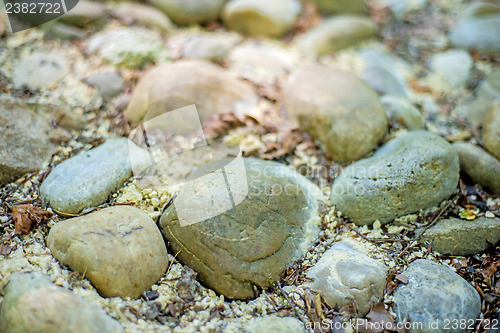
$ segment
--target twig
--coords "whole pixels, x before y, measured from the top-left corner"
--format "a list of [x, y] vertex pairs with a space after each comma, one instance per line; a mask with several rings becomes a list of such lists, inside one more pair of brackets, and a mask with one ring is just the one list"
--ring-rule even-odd
[[411, 241], [401, 252], [396, 255], [396, 258], [400, 258], [408, 249], [415, 245], [416, 241], [430, 228], [436, 224], [438, 220], [445, 211], [449, 208], [450, 208], [453, 203], [458, 196], [458, 195], [453, 198], [453, 199], [449, 201], [447, 205], [442, 209], [440, 211], [427, 226], [422, 229]]
[[363, 234], [358, 230], [355, 228], [351, 226], [348, 226], [349, 229], [353, 231], [358, 235], [364, 239], [371, 242], [377, 242], [375, 243], [382, 242], [401, 242], [404, 240], [398, 239], [393, 239], [389, 238], [385, 239], [381, 238], [370, 238]]
[[[304, 326], [307, 330], [307, 322], [303, 315], [302, 315], [297, 307], [294, 302], [292, 302], [286, 293], [282, 288], [280, 283], [278, 280], [277, 285], [279, 290], [281, 294], [290, 305], [293, 309], [297, 317], [301, 320], [304, 325]], [[310, 332], [313, 330], [309, 330]]]

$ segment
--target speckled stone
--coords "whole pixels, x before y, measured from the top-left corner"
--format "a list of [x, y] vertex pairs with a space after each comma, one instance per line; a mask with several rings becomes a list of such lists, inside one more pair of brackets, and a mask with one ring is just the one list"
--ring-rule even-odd
[[4, 296], [0, 311], [0, 331], [4, 333], [57, 333], [76, 332], [99, 333], [119, 333], [124, 332], [123, 328], [117, 321], [110, 317], [101, 309], [66, 290], [51, 283], [46, 276], [38, 272], [15, 273], [11, 276], [10, 281], [3, 292]]
[[[404, 274], [408, 279], [408, 284], [401, 284], [394, 293], [396, 320], [400, 322], [408, 321], [422, 323], [422, 328], [411, 332], [434, 333], [441, 333], [450, 332], [449, 328], [445, 330], [445, 319], [451, 322], [455, 320], [476, 320], [481, 312], [481, 299], [477, 291], [471, 285], [449, 268], [429, 260], [419, 259], [410, 264]], [[453, 332], [464, 333], [469, 331], [458, 327]]]
[[72, 269], [82, 274], [91, 281], [101, 295], [105, 297], [138, 297], [160, 279], [166, 271], [168, 263], [167, 252], [162, 236], [153, 220], [144, 212], [138, 208], [127, 206], [117, 206], [108, 208], [83, 216], [66, 220], [58, 223], [51, 229], [47, 240], [47, 244], [55, 258]]
[[165, 49], [160, 35], [152, 31], [140, 28], [123, 27], [100, 32], [95, 34], [89, 39], [88, 46], [86, 50], [89, 54], [97, 54], [107, 62], [113, 65], [123, 67], [134, 69], [143, 67], [155, 61], [160, 61], [166, 57], [164, 53]]
[[471, 221], [454, 218], [440, 220], [437, 224], [427, 230], [420, 238], [420, 242], [432, 242], [432, 249], [440, 253], [462, 256], [477, 254], [484, 251], [489, 248], [491, 244], [496, 245], [500, 240], [500, 219], [496, 218], [484, 218], [480, 217]]
[[346, 241], [342, 241], [335, 244], [323, 254], [321, 258], [307, 273], [307, 276], [315, 281], [306, 284], [314, 291], [320, 293], [330, 307], [338, 309], [345, 305], [350, 305], [354, 301], [357, 310], [362, 317], [369, 312], [371, 306], [380, 300], [383, 296], [386, 279], [387, 269], [384, 264], [367, 256], [355, 248], [355, 243]]
[[[216, 172], [194, 180], [192, 186], [184, 185], [187, 189], [185, 193], [181, 190], [173, 205], [167, 208], [160, 219], [160, 227], [163, 233], [179, 260], [196, 271], [201, 283], [231, 299], [247, 299], [255, 297], [254, 287], [266, 288], [279, 279], [281, 273], [292, 263], [307, 252], [318, 235], [320, 220], [318, 213], [319, 201], [324, 200], [320, 189], [303, 176], [279, 163], [250, 158], [246, 158], [241, 169], [235, 168], [230, 173], [243, 172], [248, 188], [248, 195], [244, 196], [240, 202], [225, 212], [197, 223], [181, 226], [179, 215], [197, 215], [201, 212], [209, 212], [218, 202], [213, 203], [205, 198], [209, 194], [215, 197], [227, 197], [227, 187], [217, 186]], [[234, 198], [242, 189], [238, 187], [232, 193]], [[233, 177], [229, 175], [229, 183], [235, 184]], [[207, 205], [199, 204], [208, 201]], [[184, 211], [179, 211], [180, 206]]]
[[382, 223], [386, 223], [400, 216], [437, 205], [443, 200], [448, 198], [457, 187], [459, 176], [459, 162], [457, 154], [449, 144], [439, 136], [421, 130], [411, 132], [403, 136], [390, 141], [375, 152], [373, 156], [359, 161], [348, 166], [335, 180], [332, 187], [331, 198], [332, 203], [351, 221], [359, 225], [371, 224], [376, 220]]
[[128, 153], [128, 139], [122, 138], [110, 140], [95, 148], [81, 153], [64, 161], [56, 166], [49, 174], [40, 187], [40, 196], [45, 200], [56, 210], [64, 213], [77, 214], [86, 208], [94, 207], [106, 201], [110, 193], [120, 187], [133, 174]]
[[304, 67], [291, 74], [283, 89], [283, 100], [287, 113], [298, 121], [301, 128], [317, 137], [325, 153], [336, 161], [344, 162], [358, 159], [375, 147], [387, 130], [388, 124], [385, 112], [375, 92], [364, 82], [352, 74], [317, 65]]
[[418, 130], [424, 128], [425, 120], [419, 110], [408, 100], [404, 98], [388, 95], [386, 95], [382, 97], [381, 96], [380, 100], [385, 109], [388, 113], [391, 120], [402, 125], [410, 130]]
[[13, 79], [14, 87], [17, 89], [25, 87], [35, 90], [49, 87], [57, 82], [65, 73], [68, 69], [68, 63], [65, 55], [59, 52], [37, 52], [22, 57], [14, 66], [13, 71]]

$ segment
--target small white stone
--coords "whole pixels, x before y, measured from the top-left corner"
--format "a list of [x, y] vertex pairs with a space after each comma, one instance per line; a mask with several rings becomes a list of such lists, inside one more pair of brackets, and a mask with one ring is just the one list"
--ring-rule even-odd
[[491, 213], [493, 212], [488, 211], [485, 213], [485, 217], [490, 218], [494, 218], [495, 216], [495, 214]]

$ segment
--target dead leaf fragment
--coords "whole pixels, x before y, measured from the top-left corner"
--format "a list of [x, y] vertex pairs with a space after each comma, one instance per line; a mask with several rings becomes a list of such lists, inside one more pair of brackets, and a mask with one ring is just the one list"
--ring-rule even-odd
[[38, 224], [44, 220], [51, 217], [54, 214], [35, 206], [27, 204], [21, 204], [14, 206], [10, 207], [13, 214], [13, 218], [15, 226], [15, 234], [21, 234], [26, 235]]
[[404, 284], [407, 284], [408, 282], [408, 278], [405, 276], [401, 274], [396, 274], [395, 277], [395, 279]]

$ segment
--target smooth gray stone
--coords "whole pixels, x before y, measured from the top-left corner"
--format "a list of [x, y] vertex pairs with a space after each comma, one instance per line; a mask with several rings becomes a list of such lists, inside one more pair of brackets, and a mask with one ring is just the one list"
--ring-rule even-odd
[[0, 131], [1, 135], [0, 144], [0, 184], [11, 182], [28, 173], [40, 170], [43, 167], [44, 163], [48, 163], [55, 148], [50, 141], [49, 134], [51, 129], [47, 121], [35, 112], [34, 106], [20, 102], [1, 101], [0, 122]]
[[490, 154], [478, 146], [469, 143], [457, 142], [452, 145], [458, 155], [460, 163], [460, 168], [476, 182], [483, 186], [487, 187], [496, 193], [500, 193], [500, 161]]
[[13, 273], [4, 291], [4, 296], [0, 311], [0, 331], [4, 333], [59, 333], [76, 332], [99, 333], [117, 333], [124, 332], [123, 327], [114, 319], [108, 316], [105, 311], [86, 301], [67, 290], [52, 284], [47, 277], [37, 271], [27, 273]]
[[489, 248], [491, 244], [496, 245], [500, 240], [500, 219], [496, 218], [485, 218], [481, 217], [471, 221], [454, 218], [440, 220], [437, 224], [427, 230], [420, 238], [421, 242], [432, 242], [432, 249], [440, 253], [463, 256], [477, 254], [484, 251]]
[[456, 26], [452, 28], [449, 37], [451, 44], [457, 47], [464, 48], [490, 54], [500, 54], [500, 34], [497, 33], [500, 31], [500, 15], [498, 12], [489, 14], [481, 13], [481, 15], [471, 16], [462, 19]]
[[[419, 259], [410, 264], [404, 274], [408, 279], [408, 284], [399, 286], [394, 293], [396, 320], [400, 322], [408, 321], [421, 323], [421, 329], [412, 329], [411, 332], [428, 333], [444, 333], [448, 332], [461, 333], [469, 332], [465, 329], [451, 329], [452, 320], [476, 320], [481, 312], [481, 299], [477, 291], [470, 284], [449, 268], [429, 260]], [[446, 330], [445, 325], [447, 321], [451, 321]]]
[[456, 188], [459, 177], [459, 163], [457, 154], [453, 149], [442, 137], [420, 130], [411, 132], [401, 137], [391, 140], [375, 152], [374, 156], [358, 161], [345, 168], [333, 184], [331, 194], [331, 201], [350, 221], [359, 225], [372, 224], [376, 219], [383, 223], [387, 223], [400, 216], [437, 205], [443, 200], [448, 198]]
[[83, 209], [93, 207], [105, 202], [111, 192], [119, 188], [132, 174], [128, 151], [128, 139], [123, 138], [110, 140], [95, 148], [77, 155], [57, 165], [43, 182], [40, 188], [40, 195], [45, 200], [56, 210], [65, 213], [75, 214], [80, 213]]
[[350, 305], [354, 301], [357, 310], [362, 317], [370, 311], [370, 307], [381, 299], [383, 295], [387, 272], [386, 266], [382, 263], [367, 256], [355, 248], [351, 242], [342, 241], [335, 244], [323, 254], [321, 258], [307, 273], [307, 277], [315, 281], [306, 284], [314, 291], [320, 293], [323, 297], [328, 305], [333, 308], [340, 308], [345, 305]]
[[101, 2], [93, 1], [80, 0], [74, 8], [59, 18], [58, 21], [67, 24], [79, 27], [85, 27], [91, 25], [95, 25], [97, 21], [105, 17], [106, 13], [106, 7]]
[[410, 130], [416, 130], [423, 129], [425, 122], [424, 118], [420, 112], [416, 107], [412, 105], [410, 101], [404, 98], [394, 96], [390, 95], [386, 95], [380, 98], [380, 100], [385, 109], [389, 114], [389, 119], [402, 125]]
[[464, 86], [469, 76], [470, 71], [473, 65], [473, 60], [469, 53], [463, 50], [455, 49], [433, 55], [430, 62], [430, 66], [433, 71], [441, 75], [451, 87], [456, 88]]
[[483, 125], [486, 116], [492, 104], [495, 100], [500, 99], [500, 70], [497, 69], [492, 71], [484, 81], [482, 82], [477, 90], [477, 96], [471, 104], [466, 107], [466, 113], [465, 115], [467, 119], [473, 127], [479, 127]]
[[317, 57], [338, 51], [355, 45], [362, 41], [372, 38], [375, 34], [376, 28], [372, 20], [366, 17], [352, 15], [340, 15], [326, 19], [319, 25], [297, 38], [295, 42], [296, 47], [305, 55], [312, 58]]
[[120, 75], [111, 71], [106, 73], [100, 73], [94, 74], [88, 77], [85, 81], [91, 86], [98, 88], [99, 94], [103, 97], [113, 97], [119, 95], [123, 91], [124, 87], [124, 81]]

